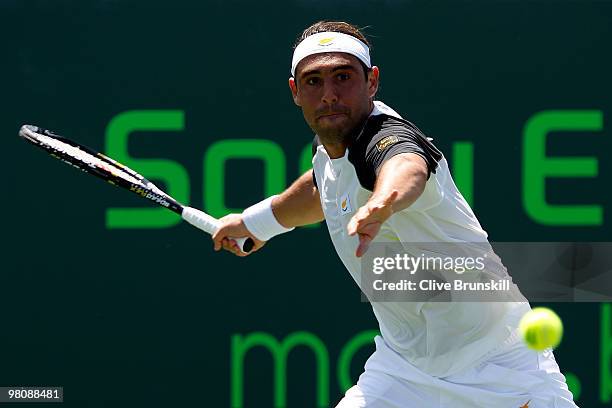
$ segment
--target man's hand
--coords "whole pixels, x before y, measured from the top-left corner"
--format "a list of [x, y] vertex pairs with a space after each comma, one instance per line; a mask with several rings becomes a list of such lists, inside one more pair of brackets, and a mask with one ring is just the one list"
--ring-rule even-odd
[[356, 256], [361, 257], [367, 250], [371, 241], [376, 237], [382, 225], [393, 213], [404, 210], [417, 200], [424, 190], [429, 174], [427, 164], [424, 158], [414, 153], [402, 153], [394, 156], [385, 162], [378, 175], [373, 194], [365, 205], [359, 209], [350, 221], [347, 228], [349, 235], [359, 234], [359, 245], [356, 251]]
[[[214, 242], [214, 250], [217, 251], [221, 250], [222, 248], [240, 257], [245, 257], [261, 248], [265, 243], [265, 241], [261, 241], [256, 238], [249, 232], [244, 223], [240, 214], [230, 214], [218, 220], [220, 221], [220, 228], [213, 234], [212, 238]], [[248, 253], [242, 252], [235, 241], [229, 237], [238, 238], [249, 237], [253, 240], [255, 244], [252, 250]]]
[[356, 251], [356, 256], [361, 257], [367, 250], [370, 243], [379, 232], [382, 225], [393, 213], [392, 205], [399, 194], [397, 190], [393, 190], [385, 196], [378, 198], [373, 196], [365, 205], [360, 208], [350, 221], [347, 228], [349, 235], [353, 235], [358, 234], [359, 238], [359, 245]]

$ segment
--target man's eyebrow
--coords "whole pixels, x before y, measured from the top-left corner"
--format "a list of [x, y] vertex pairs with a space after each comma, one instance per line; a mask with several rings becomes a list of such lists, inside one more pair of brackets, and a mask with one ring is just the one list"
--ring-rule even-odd
[[344, 65], [338, 66], [333, 69], [332, 72], [335, 72], [341, 70], [349, 70], [356, 71], [356, 67], [352, 65], [348, 64], [346, 64]]
[[[344, 65], [337, 66], [332, 69], [332, 72], [334, 72], [342, 70], [347, 70], [356, 71], [356, 68], [352, 65], [348, 64], [344, 64]], [[300, 75], [300, 78], [304, 78], [310, 75], [321, 74], [321, 70], [314, 69], [314, 70], [303, 71]]]

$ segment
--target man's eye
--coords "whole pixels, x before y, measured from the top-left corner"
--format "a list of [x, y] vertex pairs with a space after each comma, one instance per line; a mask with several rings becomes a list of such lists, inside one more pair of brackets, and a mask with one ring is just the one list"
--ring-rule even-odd
[[339, 73], [336, 77], [342, 81], [348, 80], [350, 78], [350, 74], [346, 73]]
[[307, 86], [308, 85], [317, 85], [319, 82], [319, 78], [315, 77], [313, 77], [306, 79]]

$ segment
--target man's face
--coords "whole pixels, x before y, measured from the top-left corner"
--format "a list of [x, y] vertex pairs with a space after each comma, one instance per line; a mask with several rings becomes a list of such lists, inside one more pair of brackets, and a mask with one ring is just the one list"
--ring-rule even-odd
[[366, 81], [363, 69], [358, 59], [350, 54], [333, 52], [311, 55], [300, 62], [296, 68], [295, 78], [290, 78], [289, 83], [295, 103], [302, 108], [304, 118], [313, 131], [320, 137], [323, 143], [346, 143], [351, 135], [360, 128], [372, 109], [372, 100], [378, 88], [378, 67], [373, 67]]

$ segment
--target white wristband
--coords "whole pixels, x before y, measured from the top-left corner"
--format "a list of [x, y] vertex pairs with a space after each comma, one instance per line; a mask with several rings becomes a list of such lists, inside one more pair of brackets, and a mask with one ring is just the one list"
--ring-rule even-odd
[[277, 196], [275, 195], [264, 200], [245, 209], [242, 214], [242, 219], [249, 232], [262, 241], [267, 241], [277, 235], [288, 232], [295, 228], [287, 228], [280, 224], [274, 215], [272, 209], [272, 199]]

